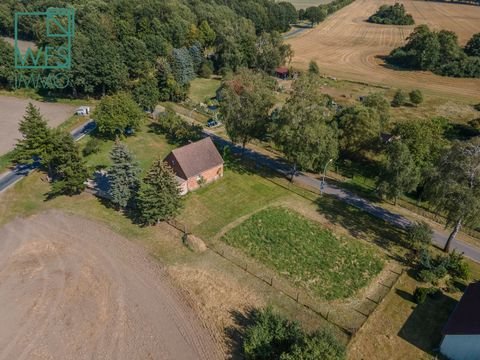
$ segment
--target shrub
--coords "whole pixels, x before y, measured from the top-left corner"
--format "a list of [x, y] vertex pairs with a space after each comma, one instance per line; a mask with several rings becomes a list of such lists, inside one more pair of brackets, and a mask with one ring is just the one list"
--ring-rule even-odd
[[410, 100], [414, 105], [418, 105], [422, 103], [423, 101], [423, 95], [421, 91], [417, 89], [410, 92], [409, 95]]
[[309, 66], [308, 70], [309, 74], [319, 74], [320, 72], [318, 65], [315, 61], [311, 60], [309, 64]]
[[82, 153], [84, 156], [88, 156], [92, 154], [98, 153], [100, 150], [101, 141], [97, 138], [95, 137], [91, 137], [87, 142], [85, 145], [85, 146], [82, 151]]
[[426, 287], [417, 287], [414, 292], [414, 300], [417, 304], [421, 304], [424, 303], [427, 298], [427, 296], [433, 296], [431, 297], [437, 296], [441, 293], [439, 289], [434, 287], [424, 288]]
[[429, 225], [424, 222], [418, 222], [413, 224], [408, 228], [407, 233], [407, 240], [410, 247], [415, 250], [420, 250], [426, 248], [431, 243], [433, 232]]
[[343, 360], [346, 356], [346, 352], [345, 348], [334, 336], [331, 332], [324, 330], [310, 334], [307, 334], [302, 330], [297, 322], [292, 322], [275, 313], [269, 308], [253, 312], [253, 324], [248, 327], [245, 331], [243, 347], [245, 358], [249, 360], [293, 360], [308, 359]]
[[211, 61], [204, 61], [201, 66], [199, 72], [199, 76], [203, 78], [210, 78], [213, 73], [213, 65]]
[[405, 92], [401, 90], [397, 90], [397, 91], [395, 94], [391, 104], [394, 107], [399, 107], [405, 105], [407, 98]]
[[480, 103], [476, 104], [473, 106], [475, 110], [480, 111]]

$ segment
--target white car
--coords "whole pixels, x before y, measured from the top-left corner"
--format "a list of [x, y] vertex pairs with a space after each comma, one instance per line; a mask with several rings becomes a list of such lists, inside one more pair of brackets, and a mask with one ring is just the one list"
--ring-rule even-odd
[[90, 112], [90, 107], [86, 106], [82, 106], [77, 109], [76, 108], [75, 114], [81, 116], [85, 116], [89, 114]]

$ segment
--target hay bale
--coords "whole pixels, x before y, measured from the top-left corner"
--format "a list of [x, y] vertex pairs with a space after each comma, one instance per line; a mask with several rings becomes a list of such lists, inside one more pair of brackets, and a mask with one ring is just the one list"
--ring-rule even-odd
[[192, 251], [201, 253], [208, 249], [207, 248], [207, 247], [203, 240], [191, 234], [184, 236], [184, 241], [185, 245], [191, 249]]

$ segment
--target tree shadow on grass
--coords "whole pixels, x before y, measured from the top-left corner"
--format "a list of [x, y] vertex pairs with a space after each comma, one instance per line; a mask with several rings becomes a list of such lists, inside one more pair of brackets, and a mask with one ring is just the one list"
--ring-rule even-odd
[[376, 244], [385, 250], [389, 256], [393, 259], [402, 263], [406, 261], [392, 250], [392, 245], [402, 246], [404, 243], [404, 231], [391, 225], [383, 220], [377, 218], [369, 214], [362, 210], [345, 203], [331, 196], [322, 196], [316, 200], [319, 212], [333, 224], [337, 224], [348, 230], [351, 236], [355, 237], [359, 237], [372, 240]]
[[243, 339], [245, 334], [244, 331], [248, 326], [253, 324], [255, 313], [259, 310], [254, 308], [248, 308], [245, 312], [241, 312], [237, 310], [231, 310], [230, 313], [233, 319], [235, 325], [224, 328], [224, 332], [228, 341], [227, 345], [229, 350], [228, 359], [236, 360], [237, 359], [244, 359], [243, 350]]
[[416, 305], [413, 311], [398, 333], [398, 336], [420, 349], [432, 355], [439, 356], [434, 349], [438, 349], [442, 338], [441, 332], [457, 302], [456, 300], [443, 293], [434, 297], [428, 297], [424, 303]]

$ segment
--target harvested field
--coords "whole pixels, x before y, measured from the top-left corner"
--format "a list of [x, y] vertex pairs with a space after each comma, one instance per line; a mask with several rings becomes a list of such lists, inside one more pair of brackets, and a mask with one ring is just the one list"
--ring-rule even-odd
[[0, 359], [220, 359], [219, 352], [210, 335], [191, 308], [187, 304], [182, 294], [173, 287], [165, 270], [148, 256], [144, 250], [101, 225], [94, 222], [57, 211], [51, 211], [25, 219], [17, 219], [0, 229], [0, 320], [2, 324], [0, 331]]
[[[463, 79], [443, 77], [428, 72], [395, 70], [388, 67], [380, 57], [389, 54], [391, 50], [403, 44], [415, 26], [402, 26], [370, 24], [365, 21], [371, 15], [383, 4], [393, 4], [396, 0], [356, 0], [355, 2], [332, 15], [315, 28], [287, 41], [291, 44], [295, 54], [292, 62], [293, 66], [306, 69], [311, 59], [317, 61], [321, 70], [331, 76], [393, 87], [410, 88], [419, 88], [439, 94], [448, 94], [456, 96], [480, 99], [480, 79]], [[402, 0], [408, 13], [412, 14], [417, 24], [428, 24], [431, 28], [451, 30], [458, 34], [459, 40], [463, 45], [475, 33], [480, 32], [480, 7], [466, 5], [421, 1]]]
[[1, 95], [0, 98], [0, 123], [1, 127], [0, 136], [0, 155], [5, 153], [12, 149], [16, 141], [20, 135], [18, 131], [18, 125], [25, 113], [26, 106], [30, 102], [39, 108], [44, 117], [48, 122], [50, 126], [55, 127], [68, 119], [73, 113], [75, 107], [72, 105], [57, 103], [40, 102], [38, 101]]

